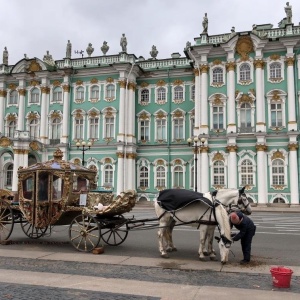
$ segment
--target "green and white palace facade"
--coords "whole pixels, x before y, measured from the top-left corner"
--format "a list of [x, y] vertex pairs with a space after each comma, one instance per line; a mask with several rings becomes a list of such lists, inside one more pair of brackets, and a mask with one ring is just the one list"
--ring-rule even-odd
[[[194, 42], [183, 45], [183, 54], [173, 53], [170, 58], [158, 59], [154, 47], [149, 58], [140, 57], [123, 51], [114, 55], [107, 54], [74, 58], [69, 57], [53, 61], [48, 51], [43, 59], [25, 57], [12, 66], [4, 60], [0, 67], [0, 166], [1, 174], [0, 187], [17, 192], [17, 169], [51, 159], [55, 150], [59, 148], [63, 151], [64, 159], [96, 169], [98, 186], [117, 194], [127, 189], [135, 189], [138, 193], [138, 200], [154, 201], [161, 190], [168, 188], [182, 188], [204, 192], [222, 188], [240, 188], [245, 186], [250, 200], [259, 205], [269, 205], [273, 203], [299, 204], [299, 164], [300, 66], [300, 26], [288, 23], [275, 28], [270, 24], [256, 25], [248, 31], [227, 33], [211, 36], [206, 31], [194, 38]], [[91, 143], [90, 149], [84, 152], [75, 145], [79, 142]]]

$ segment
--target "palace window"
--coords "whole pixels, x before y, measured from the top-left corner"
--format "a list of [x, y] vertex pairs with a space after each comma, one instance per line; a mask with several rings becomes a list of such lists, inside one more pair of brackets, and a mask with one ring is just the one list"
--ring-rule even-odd
[[248, 128], [251, 127], [251, 113], [252, 109], [249, 103], [242, 103], [240, 107], [240, 127], [244, 128]]
[[224, 111], [223, 106], [213, 106], [213, 129], [217, 129], [216, 130], [220, 129], [224, 129]]
[[62, 102], [62, 88], [60, 87], [55, 87], [53, 91], [53, 102]]
[[99, 98], [99, 86], [95, 85], [91, 87], [90, 92], [90, 98], [96, 100], [100, 99]]
[[194, 166], [191, 167], [190, 182], [190, 186], [193, 190], [194, 188], [195, 175], [194, 172]]
[[30, 103], [39, 103], [40, 93], [39, 89], [37, 88], [35, 88], [31, 90], [30, 97]]
[[104, 180], [103, 185], [106, 186], [112, 187], [113, 185], [113, 167], [110, 165], [108, 164], [104, 166], [104, 177], [103, 175]]
[[18, 102], [18, 92], [15, 90], [14, 90], [10, 92], [9, 97], [9, 103], [7, 104], [17, 104]]
[[75, 130], [74, 134], [75, 134], [74, 138], [77, 139], [82, 139], [84, 138], [83, 131], [84, 125], [83, 118], [81, 117], [79, 117], [75, 119]]
[[183, 98], [183, 87], [179, 86], [176, 86], [174, 89], [174, 99], [172, 100], [182, 100]]
[[146, 188], [150, 187], [149, 186], [149, 174], [148, 167], [142, 166], [141, 168], [140, 166], [139, 175], [139, 187]]
[[97, 139], [98, 138], [99, 128], [99, 117], [91, 117], [89, 120], [89, 138], [93, 139]]
[[183, 188], [184, 186], [184, 182], [183, 170], [182, 166], [175, 166], [173, 173], [173, 187], [176, 188]]
[[110, 99], [114, 99], [115, 97], [115, 85], [113, 84], [108, 84], [106, 87], [106, 98]]
[[242, 81], [247, 81], [251, 80], [251, 70], [250, 66], [246, 63], [244, 63], [240, 66], [239, 71], [239, 76], [240, 74], [239, 80]]
[[5, 176], [5, 187], [10, 187], [12, 186], [13, 172], [13, 164], [9, 164], [6, 169]]
[[34, 119], [30, 121], [29, 125], [30, 137], [31, 139], [35, 139], [39, 137], [39, 123], [37, 119]]
[[150, 124], [149, 120], [140, 120], [140, 140], [143, 141], [149, 141], [150, 139]]
[[104, 137], [107, 138], [114, 138], [115, 134], [115, 118], [112, 116], [105, 116], [104, 120], [105, 124], [104, 123], [105, 130]]
[[272, 185], [284, 185], [285, 183], [285, 168], [283, 160], [279, 159], [276, 159], [272, 161]]
[[158, 166], [156, 169], [156, 187], [165, 187], [166, 185], [166, 174], [165, 167], [163, 166]]
[[163, 87], [159, 87], [161, 88], [158, 88], [156, 94], [157, 92], [157, 101], [166, 101], [166, 89]]
[[212, 83], [223, 83], [223, 69], [218, 67], [216, 68], [214, 68], [212, 72], [212, 74], [213, 78]]
[[16, 129], [16, 121], [9, 121], [7, 127], [7, 136], [10, 138], [14, 138], [14, 134]]
[[241, 178], [241, 185], [243, 186], [248, 185], [252, 185], [254, 184], [253, 177], [253, 166], [252, 162], [248, 159], [246, 159], [242, 162], [241, 167], [241, 172], [240, 170]]
[[174, 128], [173, 133], [174, 131], [174, 140], [180, 140], [184, 139], [184, 129], [183, 118], [179, 118], [175, 117], [173, 120], [173, 124]]
[[216, 185], [225, 185], [225, 171], [224, 162], [222, 161], [215, 161], [213, 165], [213, 184]]
[[271, 126], [274, 127], [281, 127], [283, 124], [282, 115], [282, 104], [280, 103], [271, 103], [270, 108], [271, 106]]
[[150, 102], [149, 91], [148, 89], [143, 89], [141, 92], [141, 102], [144, 103], [148, 103]]
[[53, 140], [59, 140], [61, 136], [61, 119], [59, 118], [53, 118], [50, 124], [51, 133], [50, 134], [50, 139]]
[[270, 79], [277, 79], [282, 77], [281, 74], [281, 63], [275, 62], [274, 62], [270, 64]]
[[157, 118], [156, 121], [156, 139], [159, 140], [166, 140], [166, 119], [162, 118]]
[[194, 101], [195, 101], [195, 85], [192, 85], [191, 88], [191, 100]]
[[77, 101], [79, 100], [81, 102], [85, 101], [84, 100], [84, 87], [78, 87], [76, 90], [76, 96], [75, 96]]

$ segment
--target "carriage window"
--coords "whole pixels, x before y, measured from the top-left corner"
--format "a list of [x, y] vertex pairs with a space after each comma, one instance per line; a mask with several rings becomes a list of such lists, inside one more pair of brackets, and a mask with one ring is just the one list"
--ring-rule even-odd
[[33, 188], [34, 184], [33, 177], [30, 177], [25, 180], [24, 180], [22, 184], [23, 184], [23, 197], [28, 200], [33, 200]]
[[38, 194], [37, 192], [38, 198], [36, 198], [40, 201], [43, 201], [48, 200], [49, 197], [48, 192], [48, 174], [46, 173], [40, 173], [38, 179]]
[[59, 177], [55, 175], [53, 176], [53, 180], [52, 199], [54, 200], [62, 198], [63, 190], [63, 180]]

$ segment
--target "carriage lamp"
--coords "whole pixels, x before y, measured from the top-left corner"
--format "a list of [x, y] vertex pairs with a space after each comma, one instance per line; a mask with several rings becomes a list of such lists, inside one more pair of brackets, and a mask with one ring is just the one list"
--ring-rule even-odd
[[90, 149], [92, 145], [93, 144], [89, 141], [87, 144], [85, 141], [80, 142], [82, 143], [78, 142], [76, 143], [77, 149], [80, 149], [78, 150], [82, 151], [82, 164], [84, 167], [85, 163], [84, 156], [86, 151], [89, 150], [90, 150]]
[[196, 135], [196, 137], [187, 139], [188, 145], [189, 147], [193, 147], [194, 149], [194, 184], [195, 182], [194, 187], [195, 192], [197, 192], [197, 179], [198, 175], [197, 173], [198, 157], [199, 149], [205, 145], [206, 140], [203, 136], [199, 141], [199, 139]]

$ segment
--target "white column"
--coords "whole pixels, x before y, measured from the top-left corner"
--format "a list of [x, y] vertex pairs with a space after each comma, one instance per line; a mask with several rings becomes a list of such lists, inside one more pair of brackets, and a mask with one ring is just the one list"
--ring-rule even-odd
[[25, 101], [26, 89], [22, 88], [21, 88], [18, 90], [19, 94], [19, 98], [18, 115], [18, 119], [17, 130], [20, 131], [24, 131], [25, 127], [24, 129], [25, 110]]
[[61, 142], [63, 143], [67, 143], [69, 140], [69, 134], [70, 130], [69, 126], [70, 122], [70, 85], [67, 83], [62, 86], [63, 90], [63, 116], [62, 133], [62, 137]]
[[28, 156], [29, 150], [25, 150], [24, 148], [28, 148], [28, 143], [27, 143], [22, 146], [23, 149], [19, 149], [20, 145], [18, 145], [18, 148], [14, 148], [14, 154], [13, 173], [12, 188], [12, 192], [18, 192], [18, 175], [17, 170], [18, 172], [19, 167], [28, 167]]
[[194, 136], [198, 136], [200, 134], [200, 130], [199, 132], [201, 122], [200, 119], [200, 111], [201, 113], [200, 106], [200, 101], [201, 103], [200, 96], [200, 74], [199, 69], [194, 69], [195, 79], [195, 97], [194, 102], [195, 100], [195, 110], [194, 121], [195, 127], [193, 130], [193, 132]]
[[237, 146], [235, 145], [231, 145], [227, 146], [227, 151], [229, 151], [228, 162], [228, 184], [228, 188], [232, 188], [236, 189], [237, 187], [238, 178], [237, 177], [237, 154], [236, 156]]
[[4, 136], [5, 130], [4, 124], [5, 114], [5, 108], [7, 92], [4, 90], [0, 90], [0, 131]]
[[266, 152], [265, 152], [267, 149], [266, 145], [262, 144], [258, 144], [256, 145], [257, 153], [257, 172], [258, 192], [258, 203], [261, 204], [266, 204], [268, 203], [267, 194], [267, 182], [266, 178], [267, 176], [266, 172], [267, 168], [266, 159]]
[[266, 131], [265, 116], [264, 117], [265, 111], [264, 99], [263, 88], [263, 73], [264, 63], [262, 60], [258, 59], [259, 60], [255, 60], [254, 64], [256, 68], [256, 97], [256, 104], [257, 106], [256, 111], [257, 121], [256, 125], [256, 129], [257, 133], [259, 131], [264, 132]]
[[233, 62], [228, 62], [226, 66], [227, 72], [227, 80], [228, 84], [227, 88], [228, 100], [228, 107], [227, 109], [228, 117], [227, 132], [236, 132], [236, 115], [235, 94], [235, 63]]
[[295, 96], [294, 75], [294, 58], [292, 57], [288, 57], [286, 58], [287, 66], [287, 86], [288, 92], [287, 90], [288, 98], [288, 129], [289, 131], [293, 130], [297, 130], [296, 113]]
[[125, 107], [125, 89], [126, 85], [125, 81], [119, 81], [120, 89], [120, 93], [119, 110], [118, 115], [119, 123], [119, 127], [117, 140], [119, 141], [123, 141], [125, 140], [125, 136], [124, 135], [126, 130], [125, 125], [125, 117], [124, 113]]
[[124, 153], [122, 152], [117, 152], [118, 159], [117, 168], [117, 190], [116, 188], [117, 195], [120, 195], [124, 188]]
[[48, 143], [48, 128], [49, 124], [48, 119], [49, 99], [49, 95], [50, 91], [49, 87], [45, 86], [44, 85], [41, 89], [42, 91], [41, 110], [41, 111], [40, 138], [42, 143]]
[[128, 102], [126, 103], [127, 107], [126, 119], [128, 120], [127, 127], [127, 132], [126, 130], [127, 137], [127, 141], [129, 142], [133, 142], [133, 138], [135, 135], [135, 124], [136, 120], [135, 115], [135, 89], [136, 85], [134, 83], [130, 83], [128, 89]]
[[208, 73], [208, 66], [206, 65], [201, 65], [200, 69], [201, 75], [201, 102], [200, 106], [201, 118], [200, 135], [201, 134], [203, 133], [208, 134]]
[[200, 157], [201, 161], [200, 166], [201, 164], [201, 170], [200, 168], [201, 176], [201, 187], [200, 192], [202, 192], [204, 193], [209, 191], [209, 165], [208, 152], [208, 148], [206, 145], [205, 147], [201, 147], [200, 151], [201, 151]]
[[298, 204], [299, 206], [299, 187], [298, 183], [299, 179], [298, 171], [297, 152], [298, 145], [295, 143], [291, 143], [293, 144], [289, 144], [289, 151], [290, 149], [289, 156], [289, 162], [290, 178], [291, 204]]

